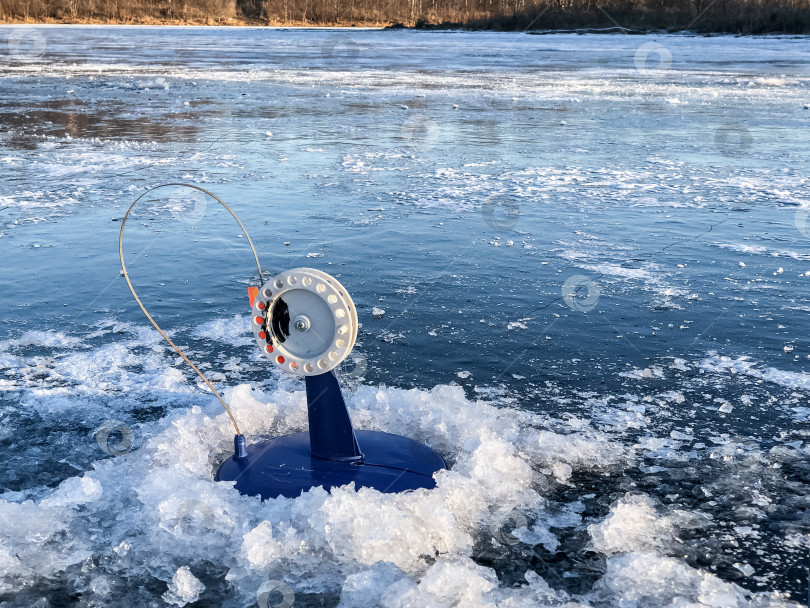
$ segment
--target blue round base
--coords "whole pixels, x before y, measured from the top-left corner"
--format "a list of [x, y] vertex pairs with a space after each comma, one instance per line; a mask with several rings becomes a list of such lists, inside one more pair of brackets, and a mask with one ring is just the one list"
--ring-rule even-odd
[[349, 461], [345, 462], [320, 459], [311, 455], [309, 433], [303, 432], [283, 436], [251, 445], [247, 449], [247, 457], [242, 459], [231, 457], [222, 464], [215, 477], [215, 481], [235, 481], [235, 487], [243, 495], [260, 496], [263, 500], [280, 496], [293, 498], [314, 487], [322, 487], [326, 490], [354, 482], [356, 488], [371, 487], [388, 494], [421, 488], [431, 489], [436, 486], [432, 474], [447, 467], [444, 458], [425, 444], [405, 437], [378, 431], [356, 431], [356, 436], [363, 453], [362, 463]]

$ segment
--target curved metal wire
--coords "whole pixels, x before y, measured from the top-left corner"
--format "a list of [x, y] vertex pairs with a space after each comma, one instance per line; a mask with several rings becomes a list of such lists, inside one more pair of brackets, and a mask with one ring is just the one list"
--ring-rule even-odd
[[160, 188], [172, 186], [186, 187], [195, 189], [213, 198], [225, 208], [236, 220], [246, 237], [250, 246], [256, 262], [261, 286], [265, 282], [256, 250], [246, 229], [233, 210], [218, 197], [209, 191], [198, 186], [182, 183], [166, 183], [154, 187], [141, 194], [129, 207], [122, 221], [119, 236], [119, 253], [123, 274], [129, 288], [135, 300], [147, 318], [155, 328], [169, 344], [206, 384], [220, 402], [233, 423], [237, 435], [241, 435], [238, 425], [227, 404], [209, 380], [169, 337], [160, 327], [147, 310], [137, 294], [131, 281], [124, 261], [123, 246], [123, 232], [131, 211], [144, 196]]

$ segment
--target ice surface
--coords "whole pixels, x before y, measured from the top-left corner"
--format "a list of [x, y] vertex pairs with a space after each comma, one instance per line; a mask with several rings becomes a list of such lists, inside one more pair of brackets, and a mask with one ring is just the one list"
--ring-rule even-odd
[[786, 387], [806, 390], [810, 390], [810, 374], [802, 372], [792, 372], [771, 368], [763, 368], [759, 366], [747, 356], [735, 357], [721, 356], [714, 352], [701, 362], [702, 369], [733, 374], [741, 374], [773, 383]]
[[[806, 597], [808, 413], [806, 293], [808, 181], [806, 38], [653, 36], [673, 52], [673, 68], [660, 78], [638, 73], [632, 58], [645, 37], [472, 32], [292, 31], [268, 29], [46, 28], [47, 55], [33, 62], [7, 61], [0, 71], [6, 91], [0, 159], [0, 239], [3, 322], [0, 339], [0, 437], [6, 447], [0, 513], [0, 601], [16, 606], [83, 605], [255, 606], [264, 592], [295, 596], [295, 606], [580, 606], [629, 608], [785, 605], [778, 591]], [[236, 208], [254, 238], [268, 273], [310, 263], [338, 276], [362, 309], [388, 311], [357, 336], [365, 381], [343, 374], [356, 427], [389, 430], [427, 442], [447, 457], [452, 469], [437, 476], [436, 490], [392, 497], [349, 488], [260, 503], [211, 480], [232, 447], [232, 428], [205, 387], [144, 322], [123, 282], [113, 246], [127, 203], [167, 177], [208, 185]], [[269, 367], [251, 346], [244, 287], [257, 282], [246, 240], [210, 205], [200, 217], [155, 198], [128, 224], [132, 274], [151, 310], [225, 394], [250, 441], [307, 428], [303, 386]], [[599, 300], [584, 312], [562, 299], [563, 283], [578, 274], [598, 285]], [[730, 157], [714, 141], [719, 125], [743, 123], [753, 137], [750, 151]], [[323, 45], [335, 34], [358, 42], [356, 64], [325, 63]], [[492, 203], [502, 203], [512, 213], [490, 217]]]
[[195, 329], [199, 336], [205, 338], [218, 341], [235, 347], [251, 345], [255, 342], [250, 329], [250, 322], [249, 317], [244, 317], [240, 315], [233, 318], [225, 318], [219, 319], [202, 324]]

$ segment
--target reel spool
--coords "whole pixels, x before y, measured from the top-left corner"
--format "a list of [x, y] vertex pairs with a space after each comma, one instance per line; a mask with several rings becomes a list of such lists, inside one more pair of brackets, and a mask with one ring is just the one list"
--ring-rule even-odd
[[249, 287], [254, 335], [262, 352], [284, 371], [305, 377], [309, 431], [294, 433], [247, 445], [243, 436], [236, 436], [234, 443], [234, 455], [222, 463], [215, 477], [217, 481], [232, 482], [241, 494], [269, 499], [281, 496], [294, 498], [314, 487], [332, 488], [354, 483], [356, 488], [369, 487], [386, 493], [435, 488], [434, 472], [448, 468], [444, 458], [428, 446], [408, 438], [384, 432], [354, 429], [334, 369], [351, 351], [356, 341], [359, 324], [355, 307], [345, 288], [333, 277], [321, 271], [309, 268], [296, 268], [279, 274], [259, 287]]
[[355, 344], [359, 325], [356, 309], [346, 290], [337, 279], [321, 271], [310, 268], [296, 268], [279, 274], [251, 293], [253, 333], [261, 351], [284, 371], [300, 376], [313, 376], [329, 372], [347, 357]]

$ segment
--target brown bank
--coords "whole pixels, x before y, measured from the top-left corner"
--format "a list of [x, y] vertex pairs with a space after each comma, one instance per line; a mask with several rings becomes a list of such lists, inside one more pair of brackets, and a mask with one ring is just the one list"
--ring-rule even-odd
[[304, 0], [0, 0], [0, 23], [73, 23], [96, 24], [291, 26], [386, 26], [428, 28], [437, 27], [508, 30], [581, 30], [638, 32], [655, 31], [684, 31], [750, 34], [778, 33], [787, 34], [810, 34], [810, 0], [536, 0]]

